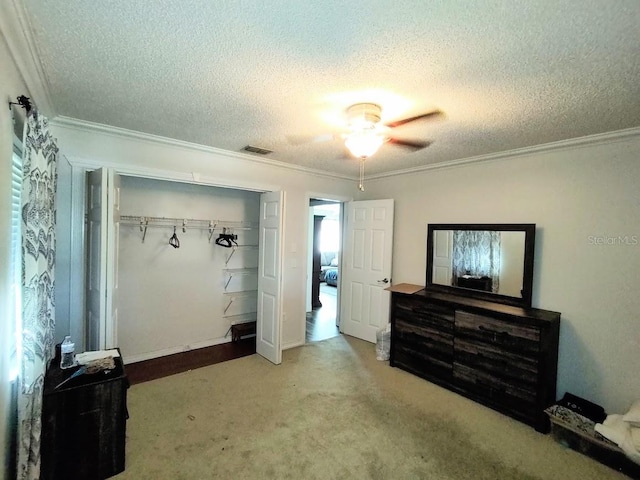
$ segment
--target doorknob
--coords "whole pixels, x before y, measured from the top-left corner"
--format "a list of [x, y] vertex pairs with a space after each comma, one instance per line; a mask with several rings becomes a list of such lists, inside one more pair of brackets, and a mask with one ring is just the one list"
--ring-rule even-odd
[[377, 280], [378, 283], [381, 283], [385, 284], [389, 283], [389, 279], [385, 278], [381, 280]]

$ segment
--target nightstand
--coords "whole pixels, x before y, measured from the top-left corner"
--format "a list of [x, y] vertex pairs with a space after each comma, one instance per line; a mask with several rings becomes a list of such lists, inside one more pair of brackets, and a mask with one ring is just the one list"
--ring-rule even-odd
[[109, 371], [80, 375], [56, 389], [55, 387], [74, 373], [79, 367], [62, 370], [60, 366], [60, 346], [57, 345], [57, 354], [46, 373], [44, 387], [42, 414], [41, 455], [41, 479], [104, 479], [123, 471], [125, 466], [125, 446], [127, 410], [126, 401], [129, 384], [124, 368], [122, 357], [115, 358], [115, 368]]

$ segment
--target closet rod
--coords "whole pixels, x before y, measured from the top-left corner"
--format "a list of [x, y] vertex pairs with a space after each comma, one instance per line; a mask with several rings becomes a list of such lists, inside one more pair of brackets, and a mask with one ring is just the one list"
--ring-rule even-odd
[[253, 222], [218, 220], [202, 219], [180, 218], [156, 217], [121, 215], [119, 219], [121, 224], [130, 225], [137, 225], [141, 227], [157, 227], [180, 226], [184, 229], [186, 228], [207, 229], [211, 229], [229, 228], [241, 230], [248, 230], [257, 228], [258, 224]]

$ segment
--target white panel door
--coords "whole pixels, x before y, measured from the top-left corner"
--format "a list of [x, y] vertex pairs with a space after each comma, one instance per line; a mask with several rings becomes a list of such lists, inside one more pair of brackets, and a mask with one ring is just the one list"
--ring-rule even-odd
[[102, 349], [115, 347], [115, 335], [117, 312], [116, 302], [117, 298], [117, 229], [119, 225], [119, 177], [110, 169], [99, 169], [88, 173], [88, 221], [87, 225], [88, 265], [86, 286], [87, 290], [86, 345], [88, 350]]
[[107, 231], [105, 227], [107, 223], [107, 175], [105, 169], [99, 169], [88, 173], [88, 203], [87, 207], [88, 211], [87, 233], [88, 259], [86, 285], [87, 310], [86, 319], [86, 350], [94, 350], [101, 349], [106, 327], [106, 283]]
[[121, 188], [120, 176], [115, 174], [113, 170], [109, 169], [108, 177], [107, 212], [108, 223], [107, 224], [107, 251], [106, 274], [107, 295], [106, 300], [106, 319], [104, 348], [114, 348], [118, 346], [117, 339], [118, 311], [118, 264], [120, 217], [120, 186]]
[[389, 319], [390, 293], [384, 289], [391, 284], [394, 203], [393, 199], [377, 200], [350, 202], [346, 204], [346, 224], [341, 273], [341, 303], [340, 328], [343, 333], [374, 343], [376, 342], [376, 331], [387, 324]]
[[433, 259], [433, 275], [432, 282], [436, 284], [451, 286], [452, 282], [453, 230], [434, 230]]
[[261, 195], [259, 235], [258, 301], [256, 352], [275, 364], [280, 364], [282, 360], [281, 339], [281, 274], [282, 244], [281, 240], [283, 220], [283, 192], [269, 192]]

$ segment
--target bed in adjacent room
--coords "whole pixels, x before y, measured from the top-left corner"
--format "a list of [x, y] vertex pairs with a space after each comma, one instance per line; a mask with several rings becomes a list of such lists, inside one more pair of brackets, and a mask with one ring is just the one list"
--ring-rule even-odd
[[331, 267], [325, 271], [325, 281], [327, 285], [331, 285], [337, 287], [338, 277], [338, 267]]
[[328, 285], [337, 286], [338, 278], [338, 252], [321, 252], [321, 267], [320, 282], [326, 282]]

